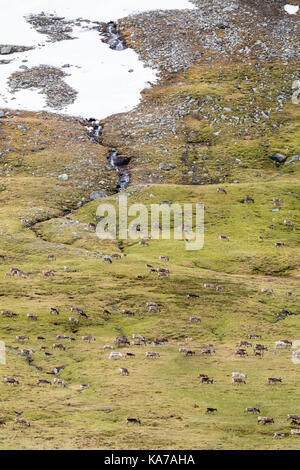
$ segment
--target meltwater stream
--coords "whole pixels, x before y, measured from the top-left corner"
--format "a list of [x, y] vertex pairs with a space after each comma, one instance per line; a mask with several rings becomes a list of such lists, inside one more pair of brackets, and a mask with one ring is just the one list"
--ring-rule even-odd
[[[123, 157], [118, 155], [117, 149], [112, 149], [108, 151], [107, 158], [111, 168], [118, 173], [118, 184], [116, 188], [116, 192], [119, 192], [127, 188], [130, 182], [130, 174], [128, 170], [127, 171], [127, 166], [130, 161], [130, 157]], [[88, 119], [89, 124], [85, 126], [88, 131], [90, 140], [95, 144], [99, 144], [99, 138], [102, 135], [103, 127], [100, 122], [93, 118]]]

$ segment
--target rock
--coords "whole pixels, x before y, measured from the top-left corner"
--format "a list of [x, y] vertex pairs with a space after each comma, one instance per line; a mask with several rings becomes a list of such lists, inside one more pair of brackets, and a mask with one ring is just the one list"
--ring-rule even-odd
[[171, 164], [167, 164], [162, 162], [162, 163], [159, 164], [158, 170], [170, 171], [171, 170], [177, 167], [175, 166], [177, 165]]
[[58, 179], [61, 181], [68, 181], [69, 178], [67, 174], [62, 174], [58, 176]]
[[299, 156], [297, 155], [293, 155], [290, 159], [285, 162], [285, 165], [288, 165], [295, 162], [300, 160]]
[[91, 200], [96, 200], [107, 197], [107, 193], [103, 190], [97, 190], [99, 191], [95, 191], [91, 192], [90, 197]]
[[288, 157], [280, 153], [275, 153], [275, 154], [269, 157], [272, 160], [277, 163], [281, 163], [285, 162], [285, 161], [287, 158]]
[[1, 55], [2, 55], [10, 54], [12, 52], [12, 48], [9, 46], [4, 46], [3, 48], [2, 46], [0, 53], [1, 51]]
[[0, 118], [5, 116], [5, 115], [4, 111], [0, 110]]

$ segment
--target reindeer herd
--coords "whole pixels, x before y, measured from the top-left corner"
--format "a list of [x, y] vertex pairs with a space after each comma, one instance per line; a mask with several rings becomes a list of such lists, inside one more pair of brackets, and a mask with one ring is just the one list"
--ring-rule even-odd
[[[148, 349], [148, 345], [160, 348], [167, 344], [170, 350], [174, 345], [168, 338], [160, 337], [148, 339], [142, 334], [135, 334], [129, 339], [123, 334], [115, 338], [114, 344], [103, 344], [102, 349], [110, 351], [107, 359], [112, 360], [140, 359], [141, 354], [126, 350], [131, 346], [144, 348], [143, 356], [147, 360], [160, 360], [164, 357], [163, 348], [161, 353]], [[263, 359], [265, 353], [270, 353], [270, 348], [261, 343], [261, 335], [252, 333], [238, 342], [232, 357], [240, 357], [245, 359], [252, 354]], [[215, 356], [217, 352], [213, 343], [195, 350], [188, 347], [179, 346], [178, 354], [187, 357], [198, 357]], [[56, 341], [52, 345], [52, 354], [43, 343], [40, 347], [40, 351], [43, 351], [46, 357], [50, 356], [58, 350], [65, 354], [68, 349], [67, 344], [62, 341], [72, 342], [79, 339], [63, 334], [56, 334]], [[50, 387], [52, 385], [63, 388], [69, 387], [63, 379], [55, 376], [67, 366], [60, 366], [47, 373], [54, 374], [53, 381], [41, 377], [36, 382], [36, 386]], [[81, 326], [81, 320], [86, 321], [89, 317], [81, 307], [74, 306], [69, 309], [73, 315], [68, 318], [69, 323], [75, 326]], [[260, 409], [249, 405], [243, 412], [257, 414], [257, 423], [265, 425], [276, 423], [273, 417], [261, 416]], [[246, 386], [248, 379], [246, 372], [235, 371], [231, 373], [232, 386]], [[291, 436], [300, 435], [300, 416], [296, 414], [289, 414], [287, 420], [293, 426], [299, 426], [299, 429], [291, 429]], [[165, 308], [161, 302], [149, 301], [145, 306], [149, 314], [160, 313]], [[206, 374], [200, 373], [197, 377], [201, 386], [216, 386], [216, 380]], [[292, 348], [292, 342], [286, 339], [276, 341], [272, 352], [277, 352], [283, 349]], [[29, 364], [33, 364], [32, 356], [36, 352], [32, 349], [22, 349], [18, 352], [21, 356], [25, 357]], [[146, 267], [152, 272], [156, 272], [159, 276], [169, 276], [169, 269], [163, 268], [155, 268], [147, 263]], [[280, 385], [284, 380], [280, 377], [266, 377], [266, 385]], [[20, 386], [19, 379], [12, 377], [4, 377], [4, 384], [16, 387]], [[15, 336], [17, 343], [30, 343], [30, 337], [26, 334], [19, 334]], [[11, 268], [9, 275], [25, 277], [30, 275], [17, 268]], [[132, 374], [128, 368], [119, 366], [118, 375], [130, 378]], [[213, 289], [221, 292], [225, 287], [205, 282], [203, 286], [206, 289]], [[9, 310], [1, 310], [1, 316], [14, 319], [18, 314]], [[97, 341], [93, 335], [82, 335], [80, 339], [88, 344]], [[30, 427], [30, 422], [23, 418], [17, 417], [13, 423]], [[121, 311], [122, 316], [134, 317], [136, 312], [130, 309], [126, 308]], [[122, 256], [114, 254], [102, 257], [104, 262], [112, 263], [112, 259], [117, 259]], [[192, 316], [187, 319], [187, 323], [201, 324], [202, 320], [197, 316]], [[27, 320], [38, 322], [39, 316], [33, 313], [26, 313]], [[140, 418], [126, 418], [126, 424], [141, 424]], [[61, 314], [59, 308], [50, 306], [49, 314], [57, 316]], [[219, 410], [214, 407], [207, 407], [206, 414], [216, 414]], [[268, 295], [274, 295], [272, 289], [262, 288], [261, 293]], [[52, 270], [41, 272], [46, 277], [52, 276], [56, 273]], [[80, 392], [87, 390], [91, 384], [80, 384]], [[275, 432], [274, 438], [281, 438], [286, 437], [286, 433]], [[168, 262], [169, 258], [161, 255], [158, 260]], [[195, 294], [186, 294], [189, 299], [200, 297]], [[47, 339], [43, 336], [37, 336], [36, 340], [43, 341]], [[193, 338], [185, 338], [185, 343], [193, 342]], [[48, 259], [55, 260], [55, 255], [48, 255]], [[300, 350], [293, 352], [293, 356], [300, 355]], [[36, 365], [36, 370], [43, 371], [42, 367]], [[103, 309], [107, 315], [111, 315], [110, 311]], [[69, 271], [70, 267], [65, 267], [65, 271]]]

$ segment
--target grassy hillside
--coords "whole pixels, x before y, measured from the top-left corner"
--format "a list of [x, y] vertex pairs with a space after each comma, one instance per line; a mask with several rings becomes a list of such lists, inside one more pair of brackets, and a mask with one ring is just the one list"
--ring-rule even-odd
[[[216, 192], [217, 186], [195, 187], [169, 185], [127, 189], [131, 202], [204, 202], [206, 209], [205, 247], [199, 252], [186, 252], [183, 241], [149, 241], [149, 246], [142, 247], [135, 242], [124, 243], [120, 252], [118, 243], [99, 241], [94, 232], [86, 230], [88, 223], [94, 221], [98, 202], [91, 202], [69, 216], [50, 220], [33, 226], [34, 232], [18, 226], [10, 214], [5, 214], [12, 224], [1, 237], [1, 249], [5, 257], [1, 264], [1, 307], [19, 314], [13, 318], [1, 317], [1, 337], [7, 346], [7, 364], [0, 369], [2, 377], [13, 377], [20, 381], [19, 387], [0, 383], [2, 401], [0, 436], [2, 448], [192, 448], [197, 449], [298, 448], [297, 438], [274, 440], [272, 436], [275, 431], [289, 432], [290, 427], [286, 420], [287, 413], [299, 413], [298, 365], [292, 363], [290, 351], [274, 353], [274, 341], [281, 339], [298, 340], [299, 319], [299, 251], [297, 247], [297, 231], [299, 224], [298, 186], [294, 176], [285, 176], [274, 183], [226, 185], [227, 195]], [[157, 337], [166, 337], [169, 341], [162, 346], [132, 346], [115, 350], [135, 353], [135, 358], [108, 360], [110, 350], [102, 350], [105, 344], [112, 345], [119, 334], [142, 334], [150, 341]], [[247, 358], [235, 357], [236, 344], [252, 333], [262, 334], [261, 342], [269, 348], [263, 358], [255, 357], [250, 347]], [[67, 383], [67, 388], [35, 385], [39, 378], [53, 381], [52, 368], [66, 366], [57, 376]], [[275, 425], [258, 425], [256, 416], [244, 415], [246, 406], [260, 407], [262, 415], [275, 418]], [[71, 306], [78, 306], [87, 313], [88, 319], [81, 318], [78, 326], [70, 326], [69, 319]], [[170, 278], [159, 278], [145, 267], [146, 262], [156, 267], [167, 265], [170, 270]], [[241, 371], [247, 374], [246, 385], [231, 385], [232, 371]], [[29, 428], [14, 424], [15, 412], [22, 410], [31, 424]], [[118, 252], [128, 255], [108, 265], [98, 256]], [[13, 265], [30, 274], [25, 278], [4, 276]], [[159, 313], [149, 313], [146, 304], [149, 300], [164, 304]], [[20, 354], [21, 347], [34, 350], [31, 366]], [[124, 425], [127, 416], [140, 418], [142, 426]], [[214, 384], [200, 384], [199, 373], [207, 374], [214, 379]], [[268, 376], [283, 377], [282, 385], [267, 385]], [[188, 347], [197, 353], [189, 358], [178, 352], [179, 347]], [[280, 212], [272, 212], [274, 196], [283, 200]], [[200, 352], [212, 344], [217, 352], [208, 358]], [[278, 322], [280, 307], [294, 314]], [[58, 333], [72, 336], [77, 341], [55, 340]], [[224, 287], [222, 291], [203, 288], [206, 282]], [[159, 351], [160, 358], [145, 358], [145, 351]], [[131, 375], [123, 377], [117, 374], [120, 366], [127, 367]], [[52, 343], [65, 343], [66, 351], [52, 350]], [[95, 335], [96, 341], [89, 343], [80, 340], [83, 335]], [[255, 203], [243, 204], [239, 201], [247, 195], [254, 197]], [[30, 336], [23, 345], [14, 338], [19, 334]], [[41, 273], [52, 268], [56, 276], [46, 279]], [[273, 288], [274, 296], [262, 294], [261, 287]], [[189, 323], [189, 316], [200, 316], [201, 324]], [[50, 316], [49, 307], [59, 308], [60, 316]], [[293, 221], [295, 230], [282, 224], [287, 217]], [[206, 415], [206, 407], [217, 407], [218, 413]], [[136, 314], [130, 318], [121, 313], [126, 307]], [[27, 319], [26, 313], [38, 314], [38, 321]], [[219, 241], [219, 234], [229, 235], [230, 242]], [[158, 260], [159, 255], [170, 256], [167, 264]], [[80, 384], [90, 383], [89, 389], [80, 392]], [[56, 261], [46, 258], [49, 253], [56, 254]], [[273, 246], [278, 241], [286, 243], [282, 248]], [[199, 298], [189, 299], [187, 293], [197, 294]], [[45, 357], [42, 344], [52, 356]], [[107, 199], [117, 205], [116, 196]], [[64, 271], [65, 265], [70, 266], [71, 272]]]
[[[275, 341], [286, 339], [290, 341], [300, 340], [300, 252], [299, 248], [300, 206], [300, 130], [299, 106], [292, 102], [292, 83], [299, 78], [299, 67], [294, 59], [282, 59], [284, 45], [293, 49], [289, 36], [283, 42], [279, 40], [290, 24], [291, 37], [295, 37], [296, 24], [277, 20], [270, 13], [275, 36], [266, 34], [262, 11], [259, 34], [253, 25], [255, 16], [232, 14], [235, 24], [227, 33], [209, 5], [195, 0], [210, 12], [210, 34], [190, 31], [192, 66], [165, 74], [157, 85], [143, 92], [141, 103], [130, 112], [109, 117], [102, 122], [103, 134], [96, 144], [91, 141], [81, 120], [54, 114], [7, 111], [0, 119], [0, 310], [9, 310], [17, 314], [11, 318], [0, 314], [0, 340], [6, 344], [6, 365], [0, 365], [0, 449], [299, 449], [299, 438], [290, 436], [291, 423], [287, 421], [287, 413], [300, 414], [300, 365], [293, 363], [291, 348], [275, 352]], [[108, 165], [107, 152], [116, 147], [119, 155], [129, 157], [130, 186], [125, 190], [129, 203], [144, 203], [148, 208], [155, 203], [203, 203], [205, 207], [205, 241], [202, 251], [186, 251], [184, 240], [149, 240], [145, 247], [132, 240], [99, 241], [92, 224], [98, 223], [96, 212], [100, 201], [91, 201], [92, 191], [106, 191], [106, 201], [118, 208], [118, 174]], [[142, 42], [146, 22], [121, 21], [125, 39], [138, 53], [151, 54]], [[235, 355], [238, 342], [248, 340], [249, 333], [262, 336], [252, 340], [246, 358]], [[262, 416], [274, 418], [275, 424], [257, 424], [257, 416], [243, 412], [249, 406], [260, 408]], [[109, 351], [104, 345], [114, 345], [114, 351], [136, 355], [109, 361]], [[215, 54], [197, 40], [213, 37], [213, 44], [224, 44]], [[232, 385], [231, 374], [236, 371], [247, 373], [246, 384]], [[184, 12], [169, 12], [170, 28], [174, 30]], [[277, 166], [269, 157], [278, 151], [287, 156], [287, 162]], [[269, 348], [262, 357], [254, 356], [253, 347], [258, 342]], [[169, 268], [170, 277], [160, 277], [147, 266]], [[133, 345], [132, 334], [141, 334], [148, 340], [146, 346]], [[115, 338], [124, 334], [132, 344], [117, 348]], [[31, 423], [30, 427], [14, 423], [18, 411]], [[154, 35], [163, 45], [172, 46], [167, 28], [164, 36]], [[160, 312], [148, 312], [147, 302], [161, 302]], [[211, 384], [201, 384], [198, 374], [206, 374], [215, 381]], [[121, 255], [109, 265], [102, 257], [113, 253]], [[263, 39], [267, 36], [266, 60], [258, 40]], [[268, 377], [282, 378], [282, 384], [268, 385]], [[22, 269], [26, 276], [12, 276], [11, 267]], [[71, 307], [83, 309], [88, 319], [71, 312]], [[128, 417], [141, 419], [141, 425], [125, 424]], [[165, 17], [158, 12], [153, 17], [158, 28]], [[20, 385], [4, 384], [4, 377], [16, 378]], [[178, 348], [192, 349], [196, 354], [186, 357]], [[169, 340], [160, 346], [151, 344], [156, 337]], [[145, 358], [146, 351], [157, 351], [161, 357]], [[65, 388], [53, 384], [54, 377], [64, 380]], [[207, 356], [202, 353], [203, 348], [215, 349], [215, 354]], [[119, 375], [119, 367], [129, 368], [129, 376]], [[274, 432], [287, 433], [284, 439], [273, 439]], [[28, 359], [20, 353], [23, 348], [33, 351]], [[51, 385], [36, 385], [39, 379], [51, 380]], [[54, 342], [64, 344], [65, 350], [53, 349]], [[85, 334], [96, 338], [89, 343], [81, 339]], [[65, 366], [56, 376], [51, 372], [58, 366]], [[201, 323], [189, 322], [190, 317], [201, 317]], [[237, 49], [225, 55], [232, 41]], [[214, 414], [206, 414], [207, 407], [218, 408]], [[79, 324], [70, 323], [69, 316], [78, 317]], [[16, 339], [17, 335], [29, 336], [23, 343]], [[50, 315], [50, 307], [58, 309], [59, 315]], [[57, 339], [57, 335], [65, 335], [75, 340]], [[42, 274], [52, 269], [55, 275], [47, 277]], [[272, 296], [262, 292], [263, 288], [273, 290]], [[123, 315], [123, 309], [129, 309], [134, 315]], [[27, 319], [29, 313], [37, 315], [37, 320]], [[244, 52], [248, 43], [252, 45], [251, 53]], [[168, 262], [159, 260], [160, 256], [170, 257]], [[89, 384], [89, 388], [82, 390], [80, 384]], [[240, 24], [249, 33], [242, 35]], [[199, 61], [192, 57], [197, 49]]]

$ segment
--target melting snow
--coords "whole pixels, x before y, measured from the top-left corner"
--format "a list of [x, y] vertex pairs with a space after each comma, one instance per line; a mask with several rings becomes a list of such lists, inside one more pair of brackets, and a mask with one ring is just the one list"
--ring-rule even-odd
[[193, 8], [192, 4], [186, 0], [97, 0], [1, 0], [0, 31], [0, 44], [7, 45], [35, 46], [35, 49], [21, 53], [15, 53], [7, 55], [0, 55], [0, 60], [11, 60], [9, 64], [0, 63], [0, 107], [38, 111], [42, 110], [55, 111], [45, 105], [45, 97], [37, 90], [21, 90], [12, 94], [7, 82], [12, 73], [18, 71], [20, 66], [25, 65], [29, 68], [40, 65], [48, 65], [60, 68], [67, 63], [72, 66], [62, 69], [71, 75], [63, 79], [79, 93], [74, 103], [58, 111], [67, 114], [88, 117], [94, 116], [101, 119], [111, 114], [128, 111], [138, 104], [141, 90], [156, 79], [157, 71], [144, 67], [133, 50], [115, 51], [109, 48], [107, 44], [101, 42], [99, 32], [75, 26], [71, 35], [76, 39], [50, 42], [46, 35], [38, 33], [24, 18], [29, 15], [42, 13], [59, 15], [71, 20], [81, 18], [99, 22], [107, 22], [135, 13], [157, 9], [172, 9]]
[[285, 11], [290, 14], [296, 14], [298, 12], [299, 8], [300, 7], [296, 5], [286, 4], [284, 7]]

